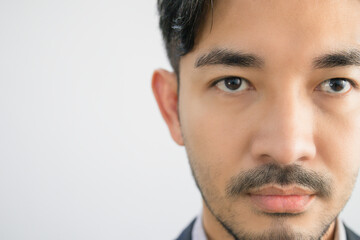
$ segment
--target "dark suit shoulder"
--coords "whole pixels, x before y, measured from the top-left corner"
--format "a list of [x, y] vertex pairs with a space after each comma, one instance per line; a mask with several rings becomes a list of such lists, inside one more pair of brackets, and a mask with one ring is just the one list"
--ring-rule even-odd
[[345, 225], [344, 224], [347, 238], [347, 240], [360, 240], [360, 237], [351, 230]]
[[192, 231], [196, 218], [183, 230], [183, 231], [180, 235], [176, 240], [192, 240]]

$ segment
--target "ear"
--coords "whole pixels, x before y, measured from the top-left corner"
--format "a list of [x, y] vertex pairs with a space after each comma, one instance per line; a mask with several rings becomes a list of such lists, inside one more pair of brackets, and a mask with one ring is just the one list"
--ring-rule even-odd
[[161, 113], [170, 131], [171, 136], [176, 143], [180, 145], [184, 145], [181, 130], [179, 119], [178, 110], [178, 98], [177, 89], [178, 85], [176, 75], [173, 73], [162, 69], [158, 69], [153, 73], [152, 82], [152, 90], [157, 102]]

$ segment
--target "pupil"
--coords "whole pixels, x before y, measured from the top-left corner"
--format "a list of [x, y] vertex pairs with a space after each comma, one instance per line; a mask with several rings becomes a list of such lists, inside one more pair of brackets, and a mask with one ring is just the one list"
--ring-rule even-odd
[[344, 89], [345, 87], [345, 81], [340, 79], [332, 79], [334, 80], [330, 80], [330, 86], [333, 91], [340, 91]]
[[227, 88], [231, 90], [235, 90], [239, 88], [240, 88], [241, 84], [242, 84], [242, 80], [239, 78], [229, 78], [225, 80], [225, 84]]

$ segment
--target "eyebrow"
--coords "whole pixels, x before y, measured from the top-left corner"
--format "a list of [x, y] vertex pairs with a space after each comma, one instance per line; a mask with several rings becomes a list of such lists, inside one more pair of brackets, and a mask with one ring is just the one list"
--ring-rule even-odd
[[[235, 51], [228, 49], [213, 49], [208, 53], [201, 55], [195, 62], [195, 67], [197, 68], [205, 66], [216, 65], [221, 65], [230, 66], [252, 68], [250, 67], [261, 68], [264, 66], [264, 60], [260, 57], [254, 54], [250, 54], [239, 51]], [[349, 66], [360, 66], [360, 50], [356, 49], [349, 49], [351, 50], [344, 51], [334, 52], [317, 57], [313, 62], [313, 67], [318, 69], [323, 68], [331, 68]]]
[[347, 51], [334, 52], [329, 54], [326, 54], [315, 59], [313, 63], [314, 68], [330, 68], [348, 66], [360, 66], [360, 50], [356, 49], [351, 49]]
[[209, 52], [199, 57], [195, 62], [195, 67], [197, 68], [205, 66], [216, 65], [234, 66], [239, 67], [244, 67], [251, 68], [249, 67], [261, 68], [264, 64], [263, 59], [253, 54], [249, 54], [238, 51], [234, 51], [229, 49], [214, 49]]

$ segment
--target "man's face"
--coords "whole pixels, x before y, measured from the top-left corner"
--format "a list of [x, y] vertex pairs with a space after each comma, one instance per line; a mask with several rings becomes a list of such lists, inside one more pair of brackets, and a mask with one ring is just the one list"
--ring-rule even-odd
[[215, 2], [213, 14], [209, 13], [196, 40], [195, 49], [180, 59], [180, 81], [179, 110], [181, 130], [193, 173], [206, 203], [205, 213], [220, 221], [234, 236], [261, 239], [291, 236], [306, 239], [318, 238], [325, 232], [344, 206], [351, 193], [360, 164], [360, 63], [360, 0], [325, 0], [321, 1], [303, 0], [270, 1], [266, 0], [227, 0]]

